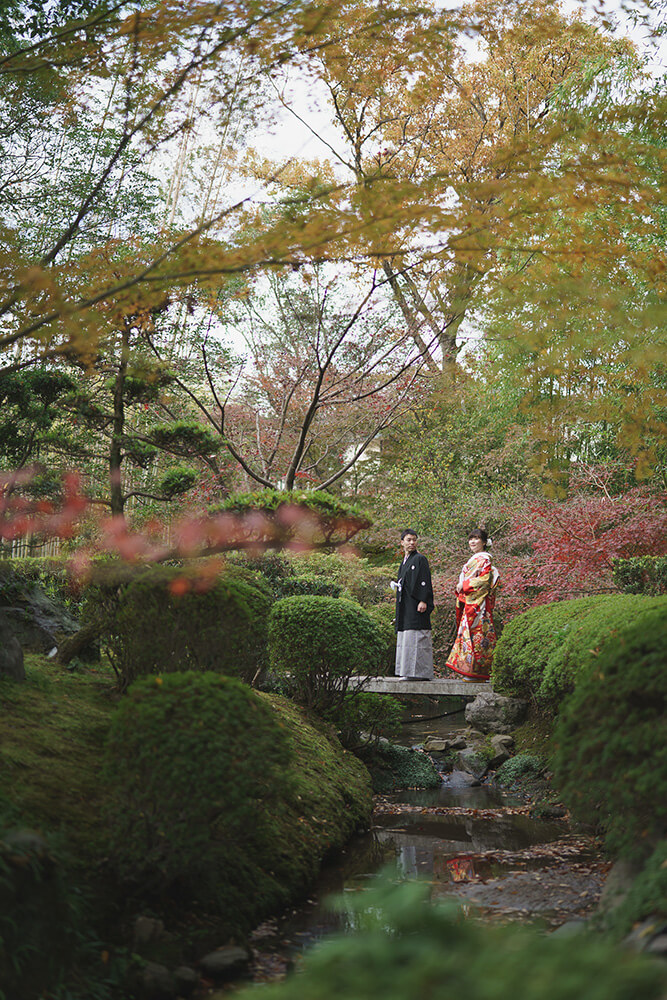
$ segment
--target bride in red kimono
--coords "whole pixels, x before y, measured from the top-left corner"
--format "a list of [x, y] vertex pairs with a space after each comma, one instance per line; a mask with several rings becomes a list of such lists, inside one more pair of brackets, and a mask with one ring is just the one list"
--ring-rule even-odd
[[468, 541], [472, 554], [462, 569], [456, 588], [457, 601], [456, 610], [457, 634], [453, 647], [447, 661], [447, 666], [468, 680], [488, 681], [496, 638], [496, 633], [492, 615], [499, 579], [499, 572], [493, 565], [487, 548], [488, 536], [484, 529], [475, 529], [470, 533]]

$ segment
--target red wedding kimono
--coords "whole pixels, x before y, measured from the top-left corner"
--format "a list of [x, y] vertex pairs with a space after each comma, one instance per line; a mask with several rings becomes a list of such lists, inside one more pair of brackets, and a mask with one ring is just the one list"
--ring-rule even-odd
[[463, 568], [459, 577], [456, 611], [457, 631], [456, 639], [447, 661], [447, 666], [461, 675], [476, 680], [488, 680], [496, 638], [492, 614], [500, 574], [492, 564], [489, 552], [482, 551], [472, 555]]

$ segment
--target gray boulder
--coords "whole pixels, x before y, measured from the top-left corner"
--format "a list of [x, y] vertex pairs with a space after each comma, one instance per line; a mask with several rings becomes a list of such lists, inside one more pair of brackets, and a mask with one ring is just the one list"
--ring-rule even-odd
[[493, 692], [485, 692], [476, 696], [474, 700], [466, 706], [465, 713], [466, 722], [484, 733], [491, 733], [508, 734], [524, 720], [528, 709], [528, 703], [522, 700], [503, 696]]
[[510, 754], [505, 750], [500, 750], [493, 755], [487, 762], [487, 770], [494, 771], [498, 768], [510, 758]]
[[58, 644], [58, 636], [73, 634], [78, 630], [78, 623], [62, 604], [48, 596], [37, 583], [20, 579], [12, 569], [2, 568], [3, 589], [0, 598], [0, 615], [5, 625], [23, 648], [33, 652], [46, 653]]
[[457, 750], [466, 748], [466, 740], [460, 736], [452, 738], [442, 738], [428, 737], [424, 744], [424, 749], [428, 752], [447, 752], [451, 750]]
[[246, 970], [250, 960], [250, 954], [246, 949], [235, 946], [224, 946], [208, 954], [201, 959], [200, 966], [202, 973], [215, 981], [233, 978]]
[[514, 740], [512, 736], [505, 734], [497, 734], [490, 737], [490, 743], [494, 751], [498, 753], [505, 751], [511, 754], [511, 753], [514, 748]]
[[458, 759], [460, 768], [477, 778], [481, 778], [487, 770], [487, 760], [471, 748], [467, 748], [458, 752]]
[[471, 787], [479, 787], [482, 783], [471, 774], [465, 771], [456, 770], [451, 772], [446, 781], [446, 787], [456, 789]]
[[174, 977], [165, 966], [152, 962], [147, 962], [142, 971], [141, 978], [141, 993], [145, 1000], [173, 1000], [177, 994], [176, 983]]

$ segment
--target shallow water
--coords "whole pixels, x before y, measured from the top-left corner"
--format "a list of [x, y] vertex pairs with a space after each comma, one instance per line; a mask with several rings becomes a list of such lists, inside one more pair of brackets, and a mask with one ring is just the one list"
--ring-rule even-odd
[[[346, 895], [370, 888], [388, 865], [399, 878], [426, 880], [432, 887], [432, 896], [454, 896], [486, 919], [539, 919], [544, 926], [555, 926], [593, 906], [604, 878], [604, 869], [591, 843], [574, 838], [565, 822], [536, 819], [527, 815], [522, 801], [489, 782], [470, 788], [461, 772], [453, 772], [437, 789], [400, 791], [381, 798], [375, 813], [371, 831], [353, 838], [343, 851], [326, 865], [308, 901], [279, 920], [268, 922], [259, 929], [255, 947], [263, 952], [281, 952], [287, 963], [311, 944], [336, 930], [354, 931], [356, 919], [353, 911], [345, 908]], [[446, 737], [463, 728], [461, 714], [438, 719], [422, 719], [405, 725], [399, 741], [406, 745], [421, 745], [428, 736]], [[329, 901], [333, 895], [339, 899], [337, 911], [333, 912]]]

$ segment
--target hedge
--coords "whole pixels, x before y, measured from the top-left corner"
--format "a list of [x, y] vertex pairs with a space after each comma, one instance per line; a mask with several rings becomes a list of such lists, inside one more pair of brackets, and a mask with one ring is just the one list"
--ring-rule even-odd
[[648, 597], [636, 595], [603, 595], [558, 602], [533, 608], [511, 620], [504, 629], [495, 650], [492, 678], [494, 689], [505, 694], [531, 698], [540, 706], [554, 711], [565, 696], [573, 690], [578, 674], [596, 659], [607, 643], [614, 643], [617, 633], [631, 622], [639, 621], [656, 609], [667, 609], [667, 597]]
[[113, 578], [106, 584], [90, 591], [86, 619], [98, 616], [105, 622], [103, 641], [120, 678], [121, 689], [125, 689], [138, 676], [192, 670], [211, 670], [250, 681], [266, 663], [267, 624], [271, 600], [270, 590], [262, 580], [242, 568], [229, 569], [213, 580], [203, 579], [199, 568], [158, 567], [140, 573], [120, 587], [114, 586]]
[[271, 668], [287, 681], [292, 695], [296, 701], [320, 713], [340, 705], [345, 695], [350, 676], [354, 674], [375, 674], [386, 650], [378, 627], [360, 605], [348, 600], [315, 596], [294, 596], [276, 601], [271, 611], [269, 627], [269, 648]]
[[665, 651], [667, 647], [667, 600], [662, 605], [636, 619], [615, 635], [579, 675], [575, 691], [564, 705], [555, 729], [553, 765], [556, 783], [574, 812], [582, 818], [599, 825], [604, 831], [610, 851], [627, 855], [645, 856], [651, 846], [667, 830], [667, 672], [665, 668]]

